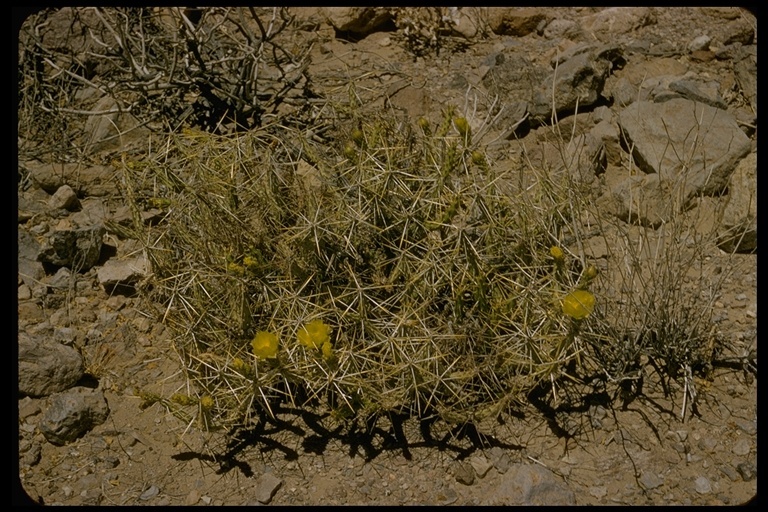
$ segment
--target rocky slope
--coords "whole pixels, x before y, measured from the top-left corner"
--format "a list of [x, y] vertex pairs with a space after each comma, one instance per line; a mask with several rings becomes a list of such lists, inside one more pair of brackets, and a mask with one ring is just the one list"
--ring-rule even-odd
[[[593, 189], [606, 213], [650, 231], [674, 216], [725, 206], [716, 244], [706, 248], [712, 265], [728, 275], [716, 303], [718, 330], [729, 344], [710, 381], [699, 382], [697, 414], [681, 417], [681, 389], [671, 398], [650, 374], [641, 398], [627, 406], [609, 396], [585, 410], [555, 417], [533, 403], [523, 414], [482, 430], [423, 424], [399, 418], [353, 434], [333, 430], [313, 414], [284, 410], [279, 425], [259, 425], [230, 439], [200, 432], [156, 406], [141, 410], [137, 388], [167, 393], [184, 385], [161, 308], [142, 295], [152, 272], [137, 241], [122, 239], [110, 228], [132, 219], [119, 187], [119, 170], [107, 162], [121, 149], [142, 150], [145, 129], [133, 130], [117, 147], [113, 135], [133, 125], [125, 113], [87, 126], [95, 164], [42, 161], [20, 153], [18, 197], [18, 290], [19, 472], [23, 493], [44, 504], [236, 505], [261, 504], [741, 504], [756, 495], [756, 18], [737, 8], [636, 8], [517, 8], [445, 10], [440, 16], [430, 11], [367, 8], [297, 9], [296, 38], [313, 41], [305, 79], [290, 81], [296, 99], [312, 94], [331, 100], [347, 95], [336, 84], [353, 79], [362, 100], [436, 120], [443, 105], [455, 103], [489, 144], [498, 165], [522, 157], [552, 168], [562, 164], [562, 151], [551, 138], [553, 109], [561, 131], [569, 135], [565, 152], [580, 183]], [[607, 250], [596, 239], [585, 241], [590, 256], [599, 260]], [[153, 222], [162, 211], [147, 209], [143, 220]], [[684, 155], [667, 150], [684, 147]], [[59, 22], [72, 14], [62, 10]]]

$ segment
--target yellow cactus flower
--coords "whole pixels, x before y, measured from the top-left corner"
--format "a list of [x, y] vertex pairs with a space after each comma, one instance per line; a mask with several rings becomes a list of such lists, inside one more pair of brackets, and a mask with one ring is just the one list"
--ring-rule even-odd
[[363, 131], [359, 128], [356, 128], [352, 130], [351, 134], [351, 138], [358, 146], [362, 147], [364, 143], [365, 140]]
[[463, 117], [459, 117], [454, 120], [454, 124], [457, 130], [462, 137], [468, 140], [471, 134], [471, 129], [467, 120]]
[[257, 357], [264, 358], [275, 358], [278, 350], [278, 338], [276, 334], [266, 331], [258, 331], [251, 342], [253, 352]]
[[202, 397], [201, 397], [199, 401], [200, 406], [203, 411], [209, 411], [213, 408], [214, 404], [214, 400], [211, 396], [207, 395], [206, 395]]
[[563, 313], [573, 319], [580, 320], [587, 317], [594, 310], [595, 302], [595, 296], [589, 291], [577, 289], [566, 295], [562, 300], [561, 304]]
[[585, 278], [589, 280], [594, 279], [598, 274], [598, 269], [595, 267], [591, 265], [585, 269], [584, 274]]
[[330, 336], [331, 328], [321, 320], [313, 320], [306, 324], [300, 328], [297, 336], [300, 343], [308, 348], [320, 349], [323, 345], [327, 343], [330, 345]]
[[231, 363], [231, 368], [240, 373], [245, 374], [249, 372], [250, 368], [242, 359], [238, 358], [234, 358]]
[[329, 360], [333, 358], [334, 356], [332, 348], [330, 342], [324, 342], [321, 349], [323, 357], [325, 360]]
[[560, 247], [556, 246], [552, 246], [550, 249], [550, 255], [558, 262], [562, 262], [564, 259], [564, 253], [562, 249]]

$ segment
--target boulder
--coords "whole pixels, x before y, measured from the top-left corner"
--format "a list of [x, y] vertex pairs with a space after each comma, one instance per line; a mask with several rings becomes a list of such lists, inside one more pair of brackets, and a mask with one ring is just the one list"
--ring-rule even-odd
[[721, 226], [718, 232], [718, 243], [721, 249], [730, 252], [750, 253], [757, 251], [757, 177], [757, 153], [752, 153], [740, 161], [730, 179], [728, 188], [729, 192], [726, 206], [723, 214]]
[[43, 338], [31, 336], [24, 333], [19, 333], [18, 346], [18, 388], [21, 395], [36, 397], [45, 396], [65, 390], [75, 385], [84, 373], [83, 359], [76, 349]]
[[67, 391], [50, 395], [48, 407], [44, 412], [38, 424], [38, 428], [45, 438], [53, 444], [63, 445], [73, 441], [96, 426], [105, 422], [109, 414], [109, 408], [102, 391], [83, 387], [76, 387]]

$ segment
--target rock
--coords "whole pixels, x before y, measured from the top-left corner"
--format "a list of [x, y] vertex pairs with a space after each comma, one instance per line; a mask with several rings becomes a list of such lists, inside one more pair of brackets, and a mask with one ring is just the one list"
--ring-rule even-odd
[[719, 93], [719, 84], [713, 81], [705, 82], [700, 80], [683, 78], [678, 80], [672, 80], [669, 84], [669, 89], [690, 100], [701, 102], [719, 109], [727, 109], [727, 105]]
[[140, 255], [127, 259], [111, 259], [105, 262], [105, 264], [97, 270], [97, 276], [100, 285], [104, 287], [105, 291], [110, 294], [114, 292], [121, 293], [131, 294], [135, 292], [135, 285], [148, 276], [150, 264], [144, 255]]
[[744, 481], [750, 481], [756, 478], [756, 468], [754, 464], [749, 462], [744, 462], [737, 465], [737, 470], [740, 475]]
[[601, 206], [605, 211], [628, 223], [634, 223], [647, 227], [655, 228], [668, 221], [677, 213], [685, 207], [680, 187], [673, 188], [670, 183], [662, 181], [657, 173], [644, 175], [630, 176], [615, 186], [599, 199]]
[[108, 418], [109, 410], [105, 397], [101, 391], [82, 387], [76, 387], [66, 391], [50, 395], [48, 408], [44, 412], [38, 424], [38, 428], [47, 440], [54, 444], [63, 445], [74, 440], [97, 425], [103, 423]]
[[532, 7], [524, 7], [520, 8], [510, 7], [504, 8], [489, 8], [488, 24], [491, 30], [498, 35], [506, 35], [518, 37], [524, 36], [536, 31], [538, 26], [549, 17], [543, 9]]
[[711, 17], [722, 19], [732, 20], [738, 18], [742, 15], [741, 10], [737, 7], [699, 7], [698, 9], [703, 13]]
[[478, 455], [471, 458], [470, 463], [478, 477], [484, 478], [488, 472], [493, 466], [491, 462], [482, 455]]
[[497, 488], [489, 494], [482, 504], [494, 506], [503, 505], [575, 505], [575, 496], [565, 483], [560, 480], [549, 470], [539, 465], [513, 464], [505, 474], [501, 477]]
[[597, 36], [604, 36], [628, 33], [641, 27], [655, 23], [655, 17], [652, 10], [647, 7], [615, 7], [605, 9], [597, 13], [585, 17], [581, 19], [581, 24], [585, 31], [592, 33]]
[[337, 34], [348, 34], [355, 38], [362, 38], [374, 32], [381, 30], [393, 22], [393, 16], [389, 9], [378, 7], [330, 7], [322, 9], [323, 14], [327, 22], [336, 30]]
[[282, 480], [277, 477], [271, 472], [266, 472], [259, 477], [256, 482], [256, 498], [260, 504], [268, 504], [282, 484]]
[[554, 19], [546, 25], [543, 31], [543, 36], [547, 39], [576, 39], [581, 33], [581, 26], [576, 22], [572, 20], [563, 19], [557, 18], [559, 19]]
[[661, 182], [668, 181], [676, 182], [684, 187], [686, 199], [701, 194], [710, 195], [722, 192], [728, 184], [728, 180], [738, 161], [751, 151], [751, 141], [740, 129], [731, 114], [723, 110], [685, 99], [676, 98], [662, 103], [636, 102], [619, 112], [619, 124], [632, 152], [635, 162], [643, 172], [659, 174]]
[[18, 256], [18, 274], [26, 285], [32, 290], [42, 287], [40, 282], [45, 275], [45, 271], [42, 264], [38, 259], [40, 251], [40, 245], [32, 235], [24, 229], [19, 228], [17, 232]]
[[651, 471], [643, 471], [639, 479], [644, 488], [649, 490], [654, 489], [664, 484], [664, 480], [657, 475]]
[[156, 485], [152, 485], [142, 493], [139, 497], [139, 499], [145, 501], [149, 500], [153, 498], [159, 494], [159, 489]]
[[43, 163], [35, 161], [29, 161], [24, 164], [34, 183], [50, 194], [54, 194], [62, 185], [68, 185], [81, 197], [91, 196], [98, 197], [119, 194], [118, 181], [114, 179], [115, 170], [110, 166], [98, 165], [87, 167], [74, 163]]
[[732, 20], [724, 28], [725, 37], [722, 44], [727, 45], [735, 43], [739, 43], [743, 45], [748, 45], [753, 44], [755, 35], [755, 30], [749, 23], [739, 20]]
[[749, 420], [738, 418], [734, 418], [732, 421], [738, 428], [747, 434], [752, 436], [756, 435], [757, 431], [757, 422], [754, 420]]
[[604, 148], [600, 140], [588, 133], [575, 137], [564, 146], [548, 142], [541, 143], [526, 149], [526, 155], [533, 166], [556, 175], [568, 172], [577, 185], [589, 187], [595, 180], [595, 176], [603, 172], [606, 164]]
[[81, 356], [76, 349], [41, 338], [31, 336], [24, 333], [19, 333], [18, 344], [18, 389], [20, 394], [35, 397], [45, 396], [68, 389], [77, 383], [84, 373], [83, 361]]
[[469, 464], [460, 462], [457, 462], [454, 466], [454, 474], [456, 481], [465, 485], [472, 485], [475, 480], [475, 475], [473, 467]]
[[601, 96], [605, 82], [615, 63], [621, 61], [621, 52], [617, 46], [607, 45], [599, 47], [590, 46], [580, 48], [581, 52], [577, 53], [558, 64], [554, 71], [535, 90], [529, 109], [532, 121], [541, 124], [547, 124], [551, 117], [554, 103], [554, 110], [559, 114], [570, 113], [578, 109], [585, 108], [595, 104]]
[[705, 34], [695, 38], [689, 43], [687, 47], [690, 52], [695, 52], [708, 49], [709, 45], [712, 40], [713, 39], [709, 36]]
[[751, 450], [751, 446], [750, 442], [746, 439], [739, 439], [732, 445], [731, 450], [735, 455], [744, 456], [749, 454]]
[[748, 54], [734, 63], [734, 69], [735, 76], [743, 95], [747, 98], [753, 111], [757, 113], [757, 77], [756, 56]]
[[103, 225], [76, 229], [56, 229], [41, 249], [37, 257], [39, 261], [57, 266], [64, 266], [79, 272], [85, 272], [95, 265], [99, 259], [104, 235], [106, 231]]
[[712, 490], [710, 480], [703, 476], [701, 476], [695, 479], [695, 489], [697, 493], [702, 494], [709, 494]]
[[140, 125], [139, 121], [127, 112], [121, 112], [120, 106], [113, 97], [106, 95], [97, 100], [91, 111], [100, 113], [88, 116], [84, 127], [85, 144], [89, 151], [100, 152], [127, 147], [130, 142], [145, 140], [149, 132], [146, 128]]
[[75, 192], [69, 185], [62, 185], [51, 197], [49, 201], [48, 206], [53, 209], [63, 209], [71, 211], [79, 207], [79, 201]]
[[720, 229], [718, 233], [718, 243], [720, 248], [727, 252], [749, 253], [757, 250], [757, 177], [757, 158], [756, 153], [750, 153], [747, 157], [740, 161], [730, 178], [728, 189], [729, 193], [723, 215]]
[[490, 458], [496, 470], [501, 474], [506, 473], [509, 468], [511, 464], [511, 459], [509, 455], [503, 448], [499, 447], [492, 447], [489, 452]]

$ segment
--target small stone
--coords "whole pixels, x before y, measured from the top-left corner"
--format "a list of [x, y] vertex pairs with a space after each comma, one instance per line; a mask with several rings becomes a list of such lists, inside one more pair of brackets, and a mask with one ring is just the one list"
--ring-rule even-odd
[[702, 494], [709, 494], [712, 490], [710, 480], [703, 476], [699, 476], [695, 481], [695, 489], [697, 493]]
[[493, 466], [493, 464], [487, 460], [484, 456], [480, 455], [472, 458], [470, 462], [476, 473], [478, 477], [483, 478]]
[[757, 432], [757, 425], [756, 421], [752, 420], [747, 420], [739, 418], [735, 418], [733, 421], [739, 429], [740, 429], [744, 432], [749, 435], [755, 435]]
[[185, 498], [184, 503], [186, 506], [190, 506], [194, 505], [200, 501], [201, 493], [196, 489], [194, 489], [189, 492]]
[[756, 469], [755, 465], [749, 462], [745, 462], [737, 465], [737, 470], [740, 475], [744, 481], [749, 481], [753, 480], [756, 476]]
[[664, 483], [663, 479], [659, 478], [655, 473], [649, 472], [643, 472], [639, 480], [642, 485], [647, 489], [652, 489], [656, 488], [660, 486]]
[[139, 499], [146, 501], [158, 495], [159, 493], [159, 489], [156, 485], [152, 485], [145, 491], [139, 496]]
[[456, 481], [465, 485], [473, 485], [475, 478], [475, 474], [473, 469], [471, 465], [463, 463], [457, 463], [454, 467]]
[[718, 467], [719, 470], [734, 482], [740, 478], [740, 474], [732, 466], [728, 465], [723, 465]]
[[733, 444], [732, 448], [732, 452], [737, 455], [741, 456], [748, 455], [751, 449], [751, 443], [746, 439], [739, 439]]
[[712, 453], [715, 449], [718, 443], [717, 439], [706, 437], [708, 438], [703, 438], [699, 441], [698, 445], [700, 449], [704, 450], [704, 451]]
[[590, 495], [596, 498], [601, 498], [607, 495], [607, 488], [604, 486], [592, 486], [594, 487], [590, 487], [589, 492]]

